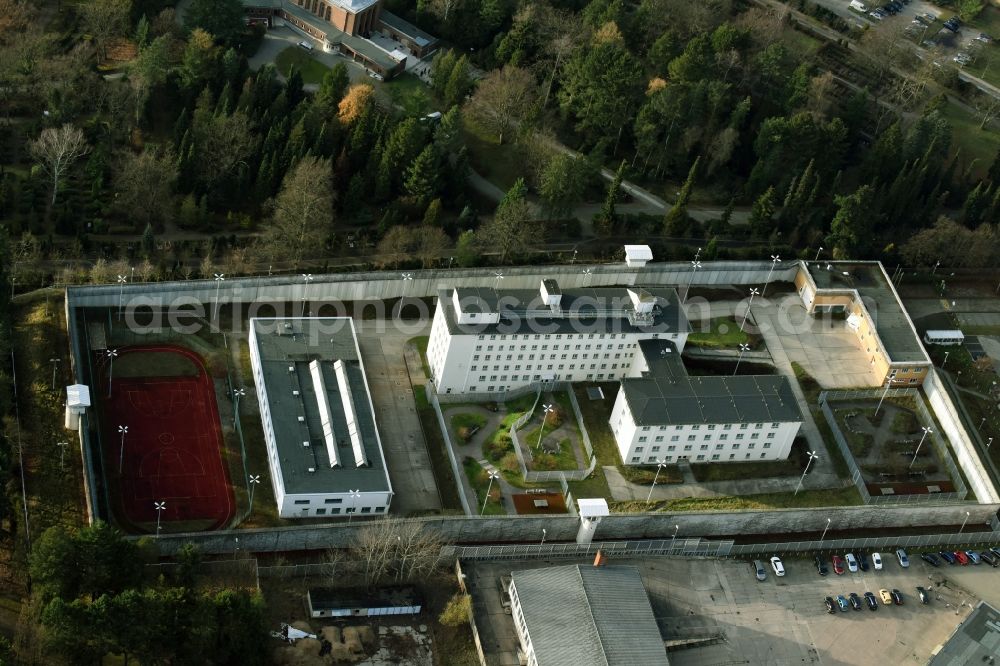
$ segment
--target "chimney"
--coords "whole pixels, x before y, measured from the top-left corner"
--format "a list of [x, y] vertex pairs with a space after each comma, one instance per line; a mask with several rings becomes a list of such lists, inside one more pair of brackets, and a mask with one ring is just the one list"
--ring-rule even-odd
[[606, 563], [606, 559], [603, 555], [602, 551], [599, 549], [596, 553], [593, 564], [594, 568], [602, 566]]

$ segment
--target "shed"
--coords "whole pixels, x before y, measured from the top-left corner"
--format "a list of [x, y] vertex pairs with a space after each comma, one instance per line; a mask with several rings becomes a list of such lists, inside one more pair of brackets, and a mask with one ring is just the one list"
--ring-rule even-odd
[[647, 245], [624, 245], [626, 257], [626, 265], [631, 268], [640, 268], [645, 266], [645, 264], [653, 259], [651, 248]]
[[67, 429], [72, 430], [79, 430], [79, 422], [81, 417], [91, 405], [90, 391], [88, 385], [77, 384], [66, 387], [67, 397], [64, 424]]
[[375, 589], [370, 592], [364, 588], [312, 588], [307, 592], [306, 599], [309, 613], [311, 618], [336, 617], [415, 615], [421, 613], [422, 601], [415, 587], [409, 586], [396, 586]]

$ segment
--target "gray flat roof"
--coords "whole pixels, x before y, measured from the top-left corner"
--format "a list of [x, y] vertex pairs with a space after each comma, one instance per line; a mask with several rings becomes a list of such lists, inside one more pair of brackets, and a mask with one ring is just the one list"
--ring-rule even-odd
[[927, 666], [966, 666], [970, 664], [988, 664], [1000, 658], [1000, 611], [982, 600], [973, 611], [958, 627], [936, 655], [930, 659]]
[[381, 22], [402, 34], [413, 39], [419, 46], [424, 47], [436, 42], [437, 38], [427, 33], [416, 26], [396, 15], [384, 9], [380, 13], [379, 18]]
[[664, 644], [637, 567], [621, 565], [593, 567], [589, 565], [570, 565], [555, 567], [515, 571], [511, 575], [538, 663], [547, 666], [664, 666], [669, 665]]
[[[348, 318], [252, 318], [251, 323], [255, 334], [275, 440], [286, 494], [335, 493], [355, 489], [366, 491], [387, 491], [391, 490], [352, 320]], [[345, 390], [353, 403], [357, 434], [368, 462], [367, 466], [357, 467], [349, 420], [344, 404]], [[331, 468], [319, 399], [325, 399], [340, 461], [340, 466]], [[326, 395], [318, 396], [310, 365], [312, 361], [317, 361]], [[335, 361], [343, 361], [344, 374], [337, 373]]]
[[[486, 287], [462, 287], [457, 289], [463, 312], [500, 312], [500, 324], [459, 324], [452, 300], [453, 289], [439, 290], [439, 301], [444, 310], [451, 334], [471, 334], [494, 333], [511, 334], [546, 333], [550, 334], [620, 332], [686, 333], [692, 329], [679, 302], [676, 290], [671, 288], [615, 287], [568, 289], [560, 289], [560, 308], [554, 311], [542, 302], [540, 290], [523, 289], [497, 290]], [[628, 289], [653, 297], [656, 302], [648, 325], [631, 323], [630, 316], [633, 312]]]
[[895, 363], [930, 363], [910, 319], [878, 262], [821, 261], [817, 262], [805, 262], [809, 272], [818, 289], [855, 289], [862, 298], [890, 360]]
[[668, 340], [647, 340], [640, 342], [640, 349], [647, 361], [650, 370], [641, 378], [623, 378], [620, 384], [636, 425], [683, 425], [724, 423], [793, 422], [803, 420], [789, 380], [780, 376], [688, 376], [676, 347]]

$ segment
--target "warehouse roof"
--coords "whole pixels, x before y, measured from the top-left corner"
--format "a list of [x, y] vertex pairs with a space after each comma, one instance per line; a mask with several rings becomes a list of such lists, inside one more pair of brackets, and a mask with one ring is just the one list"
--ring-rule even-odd
[[511, 577], [538, 663], [547, 666], [665, 666], [669, 663], [664, 645], [648, 597], [637, 568], [632, 566], [603, 566], [572, 565], [512, 572]]
[[965, 666], [969, 664], [991, 664], [1000, 658], [1000, 611], [982, 600], [967, 618], [957, 627], [952, 635], [929, 661], [927, 666]]
[[663, 425], [683, 425], [709, 423], [794, 422], [802, 420], [802, 415], [788, 379], [780, 376], [688, 376], [675, 344], [668, 340], [643, 340], [638, 344], [649, 369], [640, 377], [622, 379], [622, 389], [636, 425], [642, 426]]

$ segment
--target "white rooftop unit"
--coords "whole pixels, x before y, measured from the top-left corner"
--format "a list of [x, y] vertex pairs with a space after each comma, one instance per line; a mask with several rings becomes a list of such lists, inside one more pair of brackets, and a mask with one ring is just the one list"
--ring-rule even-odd
[[590, 518], [608, 516], [610, 512], [606, 500], [602, 498], [585, 498], [577, 500], [579, 513], [580, 518]]
[[79, 430], [79, 424], [80, 418], [91, 405], [90, 391], [88, 385], [76, 384], [67, 386], [67, 399], [64, 420], [64, 426], [70, 430]]
[[631, 268], [640, 268], [645, 266], [645, 264], [653, 259], [651, 248], [647, 245], [624, 245], [626, 257], [626, 265]]
[[[334, 434], [330, 408], [327, 397], [327, 393], [319, 360], [312, 360], [309, 365], [321, 421], [324, 439], [330, 461], [330, 467], [335, 467], [340, 465], [339, 455], [337, 449], [337, 442]], [[303, 441], [304, 446], [309, 446], [309, 441]]]
[[355, 458], [355, 467], [363, 467], [369, 465], [359, 430], [354, 402], [351, 391], [345, 363], [341, 359], [334, 362], [334, 368], [338, 378], [345, 417], [347, 421], [347, 426]]

